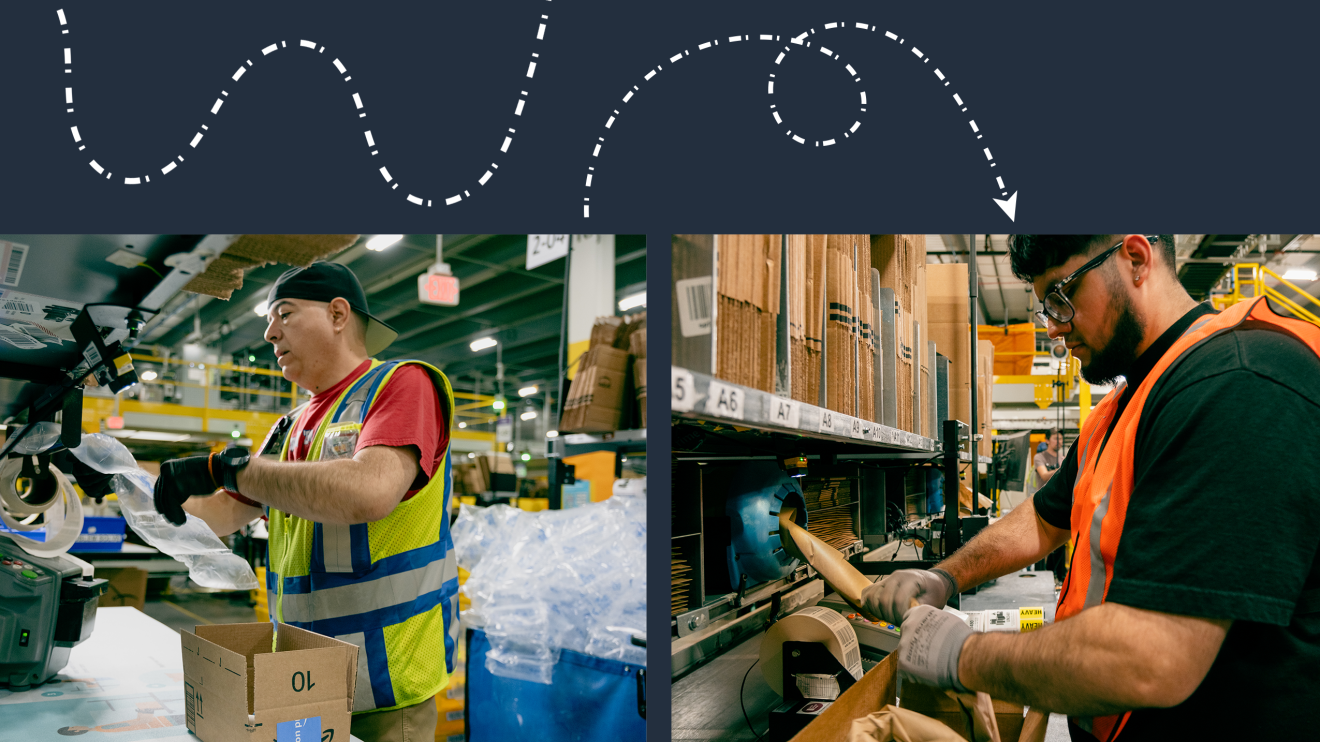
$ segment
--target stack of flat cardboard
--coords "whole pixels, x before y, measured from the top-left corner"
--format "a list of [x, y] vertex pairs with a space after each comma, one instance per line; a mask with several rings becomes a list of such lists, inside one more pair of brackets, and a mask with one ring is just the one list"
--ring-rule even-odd
[[992, 417], [994, 382], [996, 359], [994, 342], [981, 339], [978, 343], [978, 392], [977, 396], [978, 406], [978, 433], [982, 435], [979, 447], [979, 456], [990, 456], [992, 452]]
[[773, 393], [775, 388], [777, 317], [780, 310], [780, 279], [782, 248], [781, 234], [768, 235], [717, 235], [718, 257], [716, 295], [717, 309], [713, 376], [735, 383]]
[[[914, 395], [915, 377], [924, 356], [914, 335], [914, 325], [927, 315], [926, 298], [922, 277], [926, 260], [925, 235], [871, 235], [872, 265], [879, 273], [881, 287], [893, 289], [896, 303], [895, 346], [897, 360], [894, 384], [897, 390], [897, 427], [908, 432], [921, 433], [922, 418], [914, 409]], [[923, 338], [929, 336], [923, 322], [921, 334]]]
[[790, 372], [791, 398], [815, 405], [820, 404], [820, 379], [824, 345], [823, 336], [825, 308], [827, 235], [788, 235], [789, 282], [788, 293], [789, 300], [788, 317], [791, 368]]
[[829, 409], [851, 415], [857, 415], [857, 360], [859, 335], [858, 310], [860, 301], [858, 263], [867, 262], [866, 276], [869, 275], [869, 261], [859, 261], [859, 253], [864, 252], [870, 236], [858, 235], [828, 235], [826, 243], [826, 313], [825, 354], [827, 385], [825, 406]]

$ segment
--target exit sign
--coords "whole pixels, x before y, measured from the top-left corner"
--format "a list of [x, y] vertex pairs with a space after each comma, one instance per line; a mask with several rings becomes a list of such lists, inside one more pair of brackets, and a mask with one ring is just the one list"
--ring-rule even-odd
[[460, 293], [458, 277], [439, 273], [426, 273], [418, 277], [418, 296], [421, 303], [445, 306], [458, 306]]

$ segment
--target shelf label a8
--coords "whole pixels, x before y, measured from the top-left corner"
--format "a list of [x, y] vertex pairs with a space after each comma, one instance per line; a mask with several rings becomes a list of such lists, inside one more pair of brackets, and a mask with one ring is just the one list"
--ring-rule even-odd
[[694, 408], [697, 396], [693, 374], [688, 370], [671, 366], [671, 408], [673, 412], [691, 412]]

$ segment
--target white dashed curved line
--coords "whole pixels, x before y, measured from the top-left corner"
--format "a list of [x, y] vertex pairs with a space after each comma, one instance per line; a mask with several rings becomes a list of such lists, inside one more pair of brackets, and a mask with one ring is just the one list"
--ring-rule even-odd
[[[530, 96], [528, 90], [521, 90], [512, 115], [522, 118]], [[361, 92], [355, 90], [351, 97], [359, 118], [365, 118], [367, 114]], [[509, 127], [498, 150], [501, 155], [509, 152], [516, 130]], [[231, 75], [232, 82], [239, 82], [254, 65], [250, 58]], [[288, 47], [286, 39], [261, 48], [261, 56], [267, 56]], [[464, 189], [443, 201], [447, 206], [472, 198], [470, 190]], [[536, 41], [543, 41], [547, 32], [548, 15], [541, 14], [535, 37]], [[325, 48], [310, 40], [302, 39], [295, 48], [308, 49], [318, 54], [324, 53]], [[185, 158], [180, 155], [160, 168], [161, 175], [166, 175], [177, 169]], [[476, 181], [478, 186], [486, 186], [499, 166], [497, 162], [492, 162], [489, 169]], [[330, 62], [347, 83], [352, 80], [344, 63], [337, 57]], [[405, 200], [411, 204], [430, 207], [434, 199], [421, 197], [408, 193]], [[216, 99], [210, 110], [210, 115], [218, 115], [230, 92], [222, 89], [221, 97]], [[533, 79], [540, 57], [540, 52], [532, 52], [526, 77]], [[372, 156], [378, 156], [379, 150], [370, 129], [363, 132]], [[397, 190], [399, 185], [384, 166], [378, 169], [391, 190]], [[149, 175], [124, 178], [125, 185], [138, 185], [152, 182]], [[64, 47], [63, 58], [66, 73], [72, 73], [72, 47]], [[71, 132], [80, 152], [87, 147], [77, 126], [71, 126]], [[63, 8], [56, 11], [63, 34], [68, 34], [68, 18]], [[114, 175], [93, 159], [88, 164], [99, 175], [104, 174], [107, 180]], [[73, 87], [65, 87], [65, 100], [68, 113], [73, 114]], [[198, 130], [189, 143], [189, 148], [197, 148], [205, 135]], [[201, 130], [208, 130], [208, 126], [202, 125]]]
[[[824, 24], [824, 30], [851, 28], [871, 32], [879, 31], [879, 26], [856, 21], [851, 27], [842, 21]], [[779, 42], [779, 35], [761, 34], [755, 37], [751, 35], [728, 36], [728, 43], [754, 39]], [[789, 39], [790, 44], [810, 48], [813, 44], [805, 39], [817, 33], [813, 28]], [[584, 187], [590, 194], [595, 169], [594, 164], [588, 167]], [[598, 163], [604, 138], [600, 137], [592, 151], [591, 162]], [[883, 32], [885, 39], [904, 45], [907, 39], [887, 30]], [[946, 87], [951, 85], [945, 73], [936, 67], [933, 72], [939, 83]], [[720, 46], [720, 40], [701, 42], [696, 48], [699, 52]], [[929, 63], [931, 58], [912, 45], [910, 52], [924, 64]], [[775, 124], [784, 125], [786, 121], [774, 104], [770, 106]], [[792, 50], [791, 46], [786, 46], [772, 62], [779, 66]], [[850, 63], [843, 66], [855, 82], [861, 83], [860, 76]], [[621, 114], [619, 110], [614, 110], [605, 123], [605, 128], [610, 129]], [[642, 82], [650, 82], [663, 68], [660, 64], [646, 74]], [[974, 120], [968, 120], [977, 141], [985, 136]], [[817, 50], [839, 62], [840, 58], [833, 50], [818, 45]], [[996, 176], [995, 182], [1002, 195], [1009, 196], [1002, 176]], [[960, 108], [960, 112], [967, 112], [967, 107], [959, 94], [953, 92], [953, 100]], [[856, 120], [843, 136], [848, 139], [859, 130], [861, 122]], [[636, 84], [622, 98], [624, 104], [628, 103], [640, 89]], [[799, 144], [805, 144], [807, 140], [786, 128], [786, 135]], [[590, 197], [584, 197], [583, 218], [590, 218]], [[991, 169], [997, 166], [988, 147], [983, 150]], [[867, 100], [865, 91], [860, 91], [860, 111], [865, 113]], [[767, 86], [767, 95], [774, 95], [774, 75], [771, 73]], [[837, 143], [837, 138], [817, 142], [817, 146], [831, 146]], [[669, 58], [670, 63], [691, 53], [686, 51]]]

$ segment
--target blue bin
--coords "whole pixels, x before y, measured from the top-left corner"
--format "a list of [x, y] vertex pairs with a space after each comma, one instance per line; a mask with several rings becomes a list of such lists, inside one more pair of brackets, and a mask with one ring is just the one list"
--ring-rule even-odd
[[485, 662], [491, 645], [484, 631], [475, 629], [467, 632], [466, 691], [467, 742], [614, 742], [645, 739], [645, 667], [563, 650], [553, 672], [553, 682], [549, 685], [495, 676], [488, 671]]
[[[84, 518], [83, 528], [76, 541], [69, 550], [74, 553], [92, 551], [121, 551], [126, 531], [125, 520], [121, 517], [95, 517], [89, 516]], [[46, 535], [44, 531], [13, 531], [0, 522], [0, 532], [15, 533], [37, 541], [44, 541]]]

